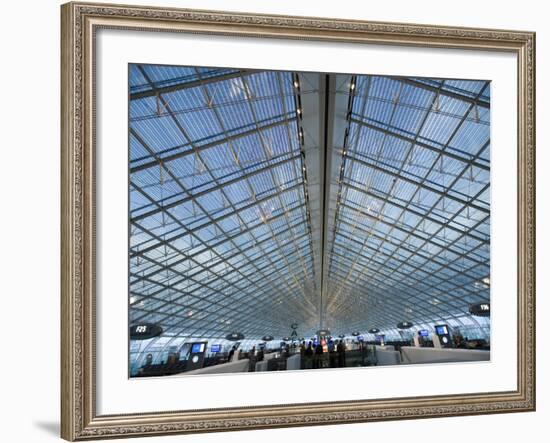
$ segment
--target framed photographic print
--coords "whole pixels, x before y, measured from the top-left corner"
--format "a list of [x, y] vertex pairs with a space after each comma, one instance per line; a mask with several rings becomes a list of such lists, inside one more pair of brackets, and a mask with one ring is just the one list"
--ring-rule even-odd
[[68, 440], [326, 424], [535, 410], [534, 142], [535, 35], [527, 32], [80, 3], [62, 5], [62, 437]]

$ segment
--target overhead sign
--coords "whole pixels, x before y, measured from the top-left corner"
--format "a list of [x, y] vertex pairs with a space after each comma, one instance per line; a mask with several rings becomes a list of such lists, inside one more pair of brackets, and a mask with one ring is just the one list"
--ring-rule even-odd
[[238, 332], [233, 332], [227, 335], [226, 334], [226, 339], [230, 341], [235, 341], [242, 340], [244, 339], [244, 335], [242, 333]]
[[159, 325], [147, 323], [145, 324], [141, 324], [130, 326], [129, 331], [130, 335], [130, 339], [135, 340], [143, 340], [152, 338], [161, 335], [164, 330]]
[[409, 321], [404, 321], [397, 324], [397, 326], [398, 329], [408, 329], [412, 327], [413, 325], [413, 323]]
[[478, 303], [470, 306], [469, 309], [470, 314], [477, 316], [486, 317], [490, 316], [490, 303]]

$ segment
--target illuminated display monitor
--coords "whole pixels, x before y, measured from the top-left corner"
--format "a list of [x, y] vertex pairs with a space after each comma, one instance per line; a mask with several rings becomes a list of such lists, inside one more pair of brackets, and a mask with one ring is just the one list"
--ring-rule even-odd
[[438, 335], [448, 335], [449, 333], [448, 329], [446, 325], [440, 325], [435, 327], [435, 330]]
[[212, 345], [210, 350], [211, 350], [212, 353], [216, 353], [221, 351], [221, 345], [217, 344], [213, 344], [215, 345]]
[[204, 352], [205, 344], [203, 343], [196, 343], [192, 345], [191, 353], [199, 353]]
[[386, 335], [376, 335], [375, 338], [378, 343], [382, 344], [384, 342], [385, 336]]
[[419, 330], [418, 333], [419, 336], [424, 337], [428, 337], [429, 335], [429, 331], [427, 330]]

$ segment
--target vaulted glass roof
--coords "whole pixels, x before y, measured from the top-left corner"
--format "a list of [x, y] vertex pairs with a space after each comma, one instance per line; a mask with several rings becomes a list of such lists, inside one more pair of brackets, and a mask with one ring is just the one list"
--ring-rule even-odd
[[304, 184], [303, 153], [298, 136], [296, 99], [291, 73], [155, 67], [149, 66], [132, 66], [130, 80], [130, 211], [131, 225], [130, 248], [130, 321], [159, 323], [167, 333], [208, 337], [224, 336], [231, 330], [246, 331], [247, 335], [264, 336], [268, 331], [287, 334], [289, 317], [311, 328], [315, 328], [315, 288], [312, 284], [313, 264], [306, 189]]
[[153, 323], [163, 326], [163, 343], [193, 337], [221, 339], [234, 330], [259, 341], [263, 335], [289, 336], [293, 322], [298, 324], [298, 336], [309, 337], [322, 327], [341, 335], [375, 327], [388, 334], [397, 333], [396, 323], [408, 320], [419, 326], [443, 321], [455, 327], [488, 328], [488, 319], [469, 316], [468, 305], [489, 300], [490, 190], [490, 82], [476, 81], [317, 74], [233, 69], [131, 65], [129, 75], [130, 324]]
[[366, 326], [387, 329], [404, 320], [416, 323], [456, 319], [458, 324], [469, 325], [476, 318], [464, 319], [470, 304], [489, 300], [490, 180], [489, 82], [468, 82], [360, 76], [355, 79], [355, 92], [350, 101], [348, 134], [342, 152], [343, 159], [339, 179], [335, 228], [331, 235], [327, 299], [327, 322], [337, 329], [360, 329]]

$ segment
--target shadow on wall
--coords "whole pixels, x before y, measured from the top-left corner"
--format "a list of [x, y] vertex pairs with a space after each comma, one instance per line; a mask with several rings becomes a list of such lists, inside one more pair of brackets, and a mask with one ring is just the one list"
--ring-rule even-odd
[[48, 434], [56, 436], [60, 436], [60, 426], [58, 422], [34, 422], [35, 427], [41, 429]]

